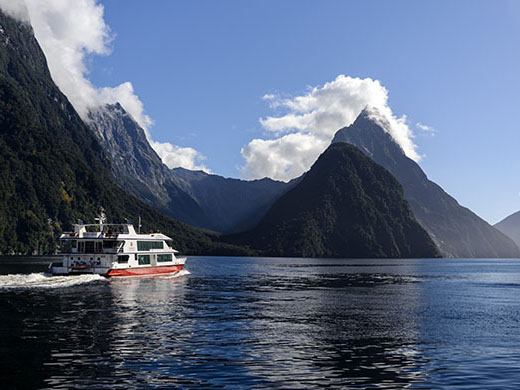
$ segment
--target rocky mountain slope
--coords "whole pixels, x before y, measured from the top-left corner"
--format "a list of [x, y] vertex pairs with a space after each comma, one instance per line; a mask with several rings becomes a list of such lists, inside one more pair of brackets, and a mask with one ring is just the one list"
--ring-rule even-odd
[[138, 124], [120, 105], [116, 104], [102, 107], [90, 113], [89, 124], [112, 161], [112, 171], [117, 180], [128, 191], [149, 203], [163, 212], [190, 225], [220, 232], [234, 232], [247, 229], [255, 225], [271, 204], [294, 184], [267, 179], [248, 181], [227, 178], [198, 171], [191, 171], [183, 168], [170, 169], [163, 164], [160, 158], [150, 145], [143, 130]]
[[402, 185], [405, 197], [409, 202], [416, 219], [430, 234], [444, 255], [465, 258], [474, 258], [520, 257], [520, 251], [512, 240], [480, 218], [470, 210], [462, 206], [435, 183], [429, 180], [417, 163], [407, 157], [398, 145], [377, 121], [373, 120], [371, 112], [365, 109], [351, 126], [339, 130], [333, 139], [333, 143], [345, 142], [356, 146], [376, 162], [390, 171]]
[[176, 212], [170, 212], [170, 216], [195, 226], [201, 226], [204, 221], [204, 212], [193, 198], [176, 184], [169, 171], [149, 144], [144, 131], [124, 109], [118, 104], [101, 107], [90, 112], [88, 124], [93, 130], [105, 152], [110, 157], [112, 173], [118, 183], [129, 192], [160, 210], [166, 213], [173, 208]]
[[338, 143], [331, 146], [325, 151], [297, 185], [277, 200], [255, 228], [247, 232], [225, 237], [228, 242], [249, 245], [270, 256], [373, 258], [398, 257], [439, 257], [439, 252], [427, 233], [415, 220], [407, 202], [403, 198], [402, 188], [395, 178], [385, 169], [368, 158], [354, 146], [343, 143]]
[[19, 22], [0, 12], [0, 254], [52, 253], [55, 249], [57, 233], [67, 228], [79, 218], [91, 222], [103, 206], [111, 222], [120, 222], [126, 217], [136, 220], [139, 215], [143, 218], [144, 228], [160, 229], [173, 237], [175, 246], [182, 251], [190, 253], [233, 253], [239, 249], [215, 243], [214, 236], [183, 224], [158, 212], [150, 206], [123, 191], [116, 183], [111, 172], [111, 162], [89, 127], [85, 125], [67, 99], [54, 83], [48, 69], [45, 57], [38, 44], [29, 25]]
[[512, 239], [520, 248], [520, 211], [519, 211], [507, 217], [498, 223], [493, 226]]

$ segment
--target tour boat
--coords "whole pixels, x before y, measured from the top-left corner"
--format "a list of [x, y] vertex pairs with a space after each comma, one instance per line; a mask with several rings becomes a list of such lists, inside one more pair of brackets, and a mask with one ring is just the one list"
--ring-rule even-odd
[[63, 261], [49, 264], [49, 272], [54, 275], [98, 274], [109, 277], [129, 277], [163, 275], [171, 275], [180, 272], [185, 264], [186, 258], [175, 256], [179, 252], [172, 248], [171, 238], [161, 233], [151, 232], [147, 234], [136, 233], [133, 224], [106, 224], [100, 217], [97, 224], [75, 224], [73, 232], [63, 233], [60, 238], [60, 253]]

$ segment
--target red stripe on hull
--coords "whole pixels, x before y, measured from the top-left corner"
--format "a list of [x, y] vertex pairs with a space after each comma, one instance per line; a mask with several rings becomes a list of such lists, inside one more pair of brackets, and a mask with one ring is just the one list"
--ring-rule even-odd
[[113, 269], [108, 272], [105, 276], [112, 277], [120, 277], [143, 276], [161, 275], [168, 274], [177, 273], [183, 269], [183, 263], [178, 265], [161, 266], [153, 267], [145, 267], [122, 269]]

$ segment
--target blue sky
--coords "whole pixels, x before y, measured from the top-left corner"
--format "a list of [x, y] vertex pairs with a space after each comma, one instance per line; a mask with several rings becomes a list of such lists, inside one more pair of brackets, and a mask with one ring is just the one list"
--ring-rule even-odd
[[[240, 150], [254, 138], [270, 138], [258, 120], [274, 113], [263, 97], [266, 93], [289, 97], [305, 94], [309, 86], [320, 86], [335, 79], [340, 74], [353, 77], [378, 79], [389, 92], [388, 104], [397, 116], [406, 115], [415, 135], [414, 141], [420, 154], [424, 156], [420, 163], [426, 174], [462, 203], [493, 224], [520, 208], [520, 169], [518, 109], [520, 42], [520, 2], [507, 1], [233, 1], [104, 0], [105, 20], [112, 30], [111, 55], [89, 57], [90, 80], [97, 86], [114, 86], [129, 80], [155, 124], [150, 130], [154, 140], [194, 148], [206, 157], [204, 164], [216, 174], [239, 178], [244, 161]], [[433, 127], [436, 133], [422, 132], [412, 125], [418, 122]]]

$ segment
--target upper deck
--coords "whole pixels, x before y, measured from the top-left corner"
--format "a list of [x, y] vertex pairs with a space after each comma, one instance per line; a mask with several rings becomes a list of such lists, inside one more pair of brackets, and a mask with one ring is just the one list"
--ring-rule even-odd
[[99, 253], [112, 254], [125, 252], [160, 251], [166, 252], [179, 253], [172, 248], [171, 238], [159, 232], [151, 232], [147, 234], [137, 233], [132, 224], [109, 224], [99, 223], [97, 224], [74, 224], [74, 232], [65, 232], [60, 237], [60, 253]]
[[167, 236], [158, 232], [152, 232], [145, 234], [137, 233], [133, 225], [131, 224], [74, 224], [74, 232], [66, 232], [61, 235], [59, 239], [70, 240], [87, 239], [91, 240], [100, 239], [104, 240], [108, 239], [119, 240], [144, 239], [149, 240], [172, 240]]

